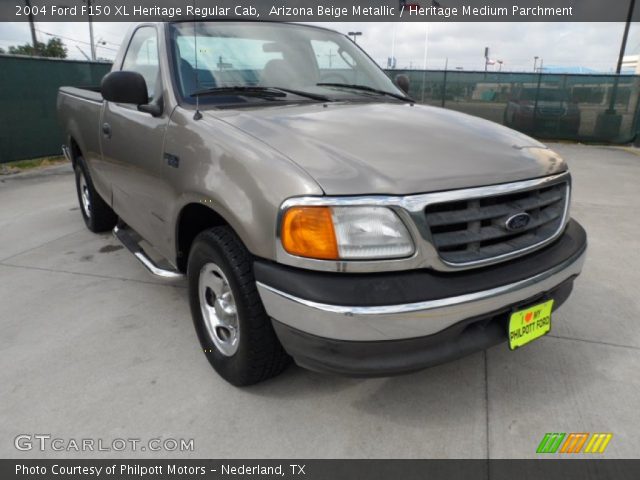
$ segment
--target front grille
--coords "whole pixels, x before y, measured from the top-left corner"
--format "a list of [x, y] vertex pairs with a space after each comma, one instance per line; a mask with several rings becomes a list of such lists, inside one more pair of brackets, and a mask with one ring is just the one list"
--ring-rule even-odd
[[[563, 224], [569, 192], [568, 183], [565, 178], [561, 183], [546, 185], [528, 190], [485, 197], [431, 204], [425, 208], [426, 221], [430, 231], [432, 242], [441, 258], [446, 262], [454, 264], [462, 264], [487, 261], [492, 258], [511, 254], [545, 242], [555, 236]], [[514, 231], [507, 228], [507, 222], [512, 216], [526, 212], [529, 216], [529, 224]]]

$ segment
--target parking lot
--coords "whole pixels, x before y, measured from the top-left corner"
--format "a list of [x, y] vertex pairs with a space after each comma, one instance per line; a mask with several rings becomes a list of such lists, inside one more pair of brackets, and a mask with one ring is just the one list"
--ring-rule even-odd
[[[234, 388], [216, 376], [202, 353], [191, 322], [184, 284], [163, 282], [151, 276], [110, 234], [94, 235], [84, 227], [77, 204], [70, 165], [0, 179], [0, 457], [99, 458], [108, 457], [171, 458], [330, 458], [532, 458], [545, 432], [613, 432], [605, 458], [640, 458], [640, 171], [640, 152], [630, 149], [562, 144], [551, 145], [570, 163], [574, 179], [573, 216], [587, 228], [590, 246], [585, 268], [569, 301], [555, 314], [552, 332], [545, 338], [513, 353], [504, 344], [463, 359], [407, 376], [376, 379], [352, 379], [315, 374], [294, 366], [272, 381], [245, 389]], [[193, 452], [47, 452], [15, 450], [13, 440], [17, 435], [42, 433], [66, 439], [162, 438], [195, 439]]]

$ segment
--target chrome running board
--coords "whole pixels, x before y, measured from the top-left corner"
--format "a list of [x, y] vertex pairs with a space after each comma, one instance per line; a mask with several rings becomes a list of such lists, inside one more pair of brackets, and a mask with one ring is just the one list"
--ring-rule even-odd
[[151, 274], [167, 279], [178, 279], [185, 278], [183, 274], [173, 269], [161, 267], [150, 258], [131, 233], [129, 229], [120, 227], [116, 225], [113, 230], [114, 235], [142, 264]]

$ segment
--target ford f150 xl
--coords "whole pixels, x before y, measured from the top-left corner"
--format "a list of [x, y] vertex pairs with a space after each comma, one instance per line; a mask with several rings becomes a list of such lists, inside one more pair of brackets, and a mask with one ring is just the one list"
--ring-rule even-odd
[[202, 350], [216, 371], [234, 385], [249, 385], [277, 375], [293, 360], [311, 370], [358, 376], [382, 376], [415, 371], [505, 342], [514, 350], [550, 332], [552, 313], [566, 300], [584, 263], [587, 234], [569, 214], [571, 177], [561, 157], [534, 139], [488, 121], [450, 111], [416, 104], [406, 93], [407, 77], [392, 81], [352, 40], [336, 32], [312, 26], [267, 22], [209, 22], [144, 23], [133, 27], [99, 89], [60, 88], [58, 113], [67, 134], [63, 150], [75, 168], [77, 193], [84, 222], [93, 233], [111, 230], [152, 273], [167, 277], [186, 276], [191, 312]]

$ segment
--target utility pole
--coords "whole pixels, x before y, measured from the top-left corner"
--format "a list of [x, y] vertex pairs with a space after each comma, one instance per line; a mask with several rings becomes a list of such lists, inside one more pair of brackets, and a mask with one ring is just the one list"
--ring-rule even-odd
[[331, 49], [330, 51], [329, 49], [329, 53], [325, 55], [328, 57], [329, 63], [329, 68], [332, 68], [332, 57], [337, 55], [335, 54], [333, 54]]
[[539, 58], [538, 56], [534, 56], [534, 60], [533, 71], [535, 74], [537, 66], [537, 62]]
[[30, 0], [25, 0], [25, 4], [29, 11], [28, 15], [31, 34], [32, 41], [32, 45], [35, 53], [38, 49], [38, 45], [35, 27], [34, 23], [34, 19], [31, 8], [31, 4]]
[[91, 57], [92, 61], [96, 61], [96, 50], [94, 40], [94, 34], [91, 14], [92, 12], [92, 0], [85, 0], [87, 4], [87, 12], [89, 28], [90, 39], [90, 43]]

